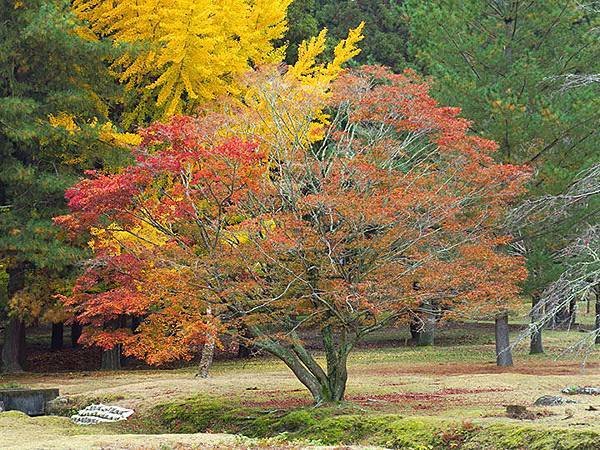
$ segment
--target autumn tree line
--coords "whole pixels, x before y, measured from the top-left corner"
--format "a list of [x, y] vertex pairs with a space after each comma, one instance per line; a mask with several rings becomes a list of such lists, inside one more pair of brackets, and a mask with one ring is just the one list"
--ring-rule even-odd
[[[417, 1], [153, 0], [145, 2], [88, 0], [10, 1], [0, 4], [0, 264], [0, 306], [3, 331], [2, 371], [22, 371], [27, 328], [52, 323], [52, 349], [61, 349], [64, 326], [70, 326], [73, 344], [101, 346], [103, 368], [119, 368], [122, 353], [155, 365], [202, 356], [198, 374], [206, 376], [215, 348], [229, 341], [281, 358], [318, 403], [344, 399], [347, 356], [368, 334], [390, 326], [407, 326], [418, 344], [432, 345], [438, 321], [495, 320], [497, 364], [512, 365], [508, 318], [524, 301], [531, 301], [531, 325], [527, 331], [532, 353], [543, 352], [543, 329], [573, 325], [578, 300], [596, 292], [596, 327], [585, 339], [600, 343], [599, 170], [599, 9], [592, 3], [558, 0], [539, 2], [468, 0]], [[304, 343], [304, 333], [316, 334], [326, 355], [324, 365]]]

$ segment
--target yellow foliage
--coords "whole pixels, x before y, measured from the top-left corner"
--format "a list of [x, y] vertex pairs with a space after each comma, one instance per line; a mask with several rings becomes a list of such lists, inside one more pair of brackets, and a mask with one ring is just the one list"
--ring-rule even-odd
[[123, 147], [137, 146], [141, 144], [141, 138], [139, 135], [132, 133], [123, 133], [119, 132], [113, 124], [109, 122], [107, 122], [100, 127], [100, 138], [103, 142], [110, 143], [116, 146]]
[[141, 222], [129, 230], [125, 230], [116, 224], [112, 224], [105, 228], [91, 228], [90, 233], [93, 237], [88, 244], [92, 250], [96, 250], [100, 248], [110, 248], [116, 254], [120, 254], [123, 248], [131, 249], [135, 247], [140, 248], [150, 249], [156, 246], [164, 246], [168, 240], [167, 236], [155, 227], [145, 222]]
[[9, 302], [9, 314], [17, 316], [29, 324], [32, 324], [39, 320], [49, 323], [56, 323], [64, 321], [70, 317], [63, 304], [55, 298], [55, 294], [65, 294], [71, 288], [68, 280], [60, 279], [53, 279], [44, 275], [40, 276], [36, 276], [27, 282], [27, 286], [13, 295]]
[[291, 67], [286, 76], [294, 77], [306, 84], [325, 86], [329, 85], [341, 72], [344, 64], [359, 53], [358, 43], [363, 39], [362, 32], [364, 28], [364, 21], [356, 28], [350, 30], [347, 38], [339, 42], [334, 50], [334, 57], [332, 61], [328, 63], [317, 63], [317, 59], [322, 55], [326, 48], [327, 29], [323, 29], [318, 36], [312, 38], [308, 41], [303, 42], [299, 47], [298, 60], [295, 65]]
[[[106, 122], [99, 124], [97, 119], [94, 119], [85, 125], [98, 130], [98, 139], [104, 143], [120, 147], [129, 147], [141, 145], [141, 138], [139, 135], [132, 133], [125, 133], [119, 132], [115, 126], [110, 122]], [[68, 134], [73, 135], [82, 129], [77, 124], [73, 115], [65, 113], [61, 113], [57, 115], [49, 115], [48, 120], [51, 126], [55, 128], [61, 128], [68, 132]]]
[[[273, 42], [282, 37], [286, 29], [286, 10], [292, 0], [148, 0], [141, 2], [137, 0], [124, 0], [117, 2], [105, 0], [74, 0], [74, 9], [80, 18], [87, 20], [93, 32], [102, 37], [109, 37], [117, 44], [127, 44], [137, 48], [114, 61], [113, 68], [120, 79], [139, 101], [136, 108], [129, 112], [126, 122], [131, 123], [148, 115], [167, 117], [176, 113], [192, 111], [196, 105], [226, 94], [239, 94], [238, 77], [247, 72], [254, 66], [282, 61], [283, 49], [274, 49]], [[145, 91], [152, 95], [137, 95]]]
[[61, 128], [65, 130], [72, 135], [80, 129], [75, 122], [73, 116], [69, 114], [65, 113], [61, 113], [57, 115], [49, 115], [48, 119], [50, 124], [55, 128]]
[[323, 112], [329, 95], [331, 83], [339, 76], [345, 63], [361, 51], [356, 45], [362, 40], [362, 22], [357, 28], [349, 31], [348, 37], [336, 46], [333, 59], [329, 62], [319, 62], [326, 48], [327, 31], [323, 30], [319, 35], [301, 44], [299, 51], [298, 61], [282, 76], [279, 71], [273, 70], [249, 80], [244, 100], [244, 107], [259, 116], [259, 120], [250, 120], [254, 128], [247, 133], [258, 136], [268, 143], [267, 148], [290, 151], [290, 146], [297, 149], [322, 139], [324, 130], [329, 122], [329, 116]]

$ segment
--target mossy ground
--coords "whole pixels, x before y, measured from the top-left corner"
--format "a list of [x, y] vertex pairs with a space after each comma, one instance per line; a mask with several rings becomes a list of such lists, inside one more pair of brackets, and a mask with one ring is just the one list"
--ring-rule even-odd
[[193, 398], [169, 403], [155, 407], [150, 414], [157, 431], [175, 433], [179, 432], [188, 433], [212, 431], [241, 434], [256, 438], [283, 437], [293, 442], [298, 440], [326, 445], [341, 444], [348, 445], [353, 444], [398, 449], [463, 449], [467, 450], [486, 449], [492, 450], [515, 449], [550, 450], [598, 450], [600, 443], [600, 429], [574, 430], [552, 427], [540, 427], [533, 424], [494, 424], [427, 417], [406, 417], [396, 414], [382, 414], [358, 409], [353, 405], [344, 405], [316, 408], [305, 408], [288, 411], [270, 411], [245, 407], [205, 396], [198, 396]]
[[[117, 372], [83, 372], [44, 374], [29, 373], [0, 379], [0, 384], [16, 384], [32, 387], [60, 387], [61, 394], [73, 399], [72, 406], [97, 401], [134, 408], [136, 412], [135, 419], [110, 427], [81, 428], [70, 424], [66, 418], [33, 418], [0, 416], [0, 428], [5, 442], [24, 443], [23, 436], [40, 433], [63, 444], [41, 448], [69, 448], [65, 443], [86, 442], [77, 448], [93, 448], [87, 444], [100, 436], [103, 443], [120, 442], [122, 446], [108, 448], [170, 448], [183, 442], [190, 446], [208, 447], [195, 432], [242, 434], [253, 439], [276, 436], [276, 445], [269, 439], [265, 445], [280, 448], [282, 439], [325, 444], [346, 443], [399, 448], [442, 448], [487, 449], [599, 449], [600, 412], [587, 410], [590, 405], [600, 409], [600, 398], [591, 396], [573, 396], [579, 404], [537, 409], [531, 405], [541, 395], [559, 395], [562, 388], [572, 385], [600, 385], [600, 348], [589, 353], [584, 367], [582, 355], [565, 350], [582, 336], [579, 332], [545, 332], [546, 355], [528, 356], [526, 342], [515, 350], [515, 367], [501, 370], [494, 365], [493, 331], [489, 323], [441, 330], [436, 348], [416, 348], [406, 344], [407, 330], [390, 330], [374, 336], [351, 356], [349, 366], [348, 403], [339, 407], [313, 409], [307, 391], [279, 361], [264, 357], [233, 361], [217, 361], [208, 380], [193, 377], [193, 368], [170, 370], [129, 370]], [[506, 404], [522, 404], [540, 415], [534, 420], [518, 420], [505, 417]], [[228, 434], [226, 448], [233, 448], [234, 436]], [[243, 447], [259, 445], [258, 441], [244, 441]], [[141, 441], [145, 446], [135, 447]]]

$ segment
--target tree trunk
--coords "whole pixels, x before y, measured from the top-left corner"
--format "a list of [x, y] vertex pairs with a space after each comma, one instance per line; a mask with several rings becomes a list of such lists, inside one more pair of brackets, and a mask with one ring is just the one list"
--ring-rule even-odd
[[411, 339], [414, 344], [417, 344], [419, 337], [420, 321], [415, 318], [415, 319], [411, 320], [409, 327], [411, 336]]
[[[303, 346], [295, 333], [290, 334], [292, 342], [287, 346], [267, 338], [255, 340], [257, 347], [270, 353], [284, 362], [292, 371], [296, 377], [310, 392], [316, 405], [339, 402], [344, 399], [347, 380], [347, 358], [352, 345], [346, 343], [343, 332], [339, 343], [335, 344], [330, 327], [325, 326], [321, 331], [327, 360], [327, 374], [309, 352]], [[250, 331], [254, 337], [265, 337], [260, 331], [253, 327]]]
[[74, 321], [71, 326], [71, 344], [72, 348], [77, 348], [80, 346], [79, 345], [78, 341], [82, 333], [83, 326], [77, 322]]
[[[23, 371], [23, 365], [26, 358], [25, 333], [26, 329], [25, 324], [19, 317], [11, 317], [5, 329], [2, 352], [2, 371], [5, 373], [15, 373]], [[24, 266], [21, 265], [7, 269], [7, 272], [9, 276], [7, 293], [9, 298], [19, 291], [23, 289], [25, 281], [25, 270]]]
[[347, 372], [347, 358], [351, 347], [347, 342], [346, 332], [342, 330], [336, 341], [331, 326], [329, 325], [322, 328], [321, 333], [327, 364], [327, 374], [325, 380], [321, 380], [322, 390], [322, 397], [321, 402], [341, 402], [344, 398], [348, 375]]
[[577, 301], [573, 298], [570, 302], [569, 307], [569, 311], [568, 328], [570, 329], [576, 325], [577, 315]]
[[109, 350], [104, 350], [102, 353], [101, 370], [121, 370], [121, 345], [117, 345]]
[[242, 359], [249, 358], [252, 354], [251, 348], [243, 343], [239, 342], [238, 345], [237, 354], [237, 358]]
[[246, 326], [241, 326], [238, 330], [238, 341], [237, 358], [249, 358], [252, 354], [252, 349], [250, 345], [246, 344], [248, 336], [250, 335], [249, 331]]
[[564, 305], [554, 313], [551, 322], [551, 328], [556, 329], [569, 329], [575, 324], [576, 320], [576, 310], [577, 304], [575, 300], [571, 300], [569, 303]]
[[508, 313], [501, 313], [496, 316], [495, 321], [496, 358], [497, 365], [503, 367], [513, 365], [512, 352], [510, 347], [509, 336]]
[[[101, 366], [101, 370], [120, 370], [122, 367], [122, 363], [121, 359], [122, 353], [122, 346], [119, 344], [112, 348], [108, 350], [104, 350], [102, 354]], [[109, 322], [104, 326], [108, 328], [115, 330], [126, 326], [126, 316], [120, 316], [119, 318]]]
[[[201, 359], [196, 376], [203, 378], [208, 378], [210, 368], [213, 362], [216, 336], [210, 332], [208, 332], [206, 341], [204, 345], [202, 350]], [[206, 313], [207, 317], [212, 317], [212, 311], [210, 307], [208, 307]]]
[[531, 314], [532, 328], [530, 344], [530, 354], [539, 354], [544, 353], [542, 337], [543, 322], [542, 321], [543, 315], [543, 311], [541, 308], [541, 298], [537, 295], [532, 295], [532, 305]]
[[201, 359], [196, 376], [203, 378], [208, 378], [211, 365], [214, 357], [215, 341], [215, 337], [211, 334], [207, 337], [207, 341], [204, 345], [202, 350]]
[[596, 334], [595, 339], [595, 344], [600, 344], [600, 283], [596, 284], [594, 289], [595, 293], [595, 330]]
[[436, 321], [435, 306], [430, 302], [423, 302], [421, 307], [422, 311], [422, 321], [421, 328], [419, 331], [417, 340], [416, 344], [419, 346], [430, 346], [434, 345], [434, 341]]
[[51, 348], [51, 350], [60, 350], [63, 348], [64, 328], [64, 324], [61, 322], [57, 323], [53, 323], [52, 325]]
[[6, 327], [4, 335], [4, 343], [2, 351], [2, 373], [15, 373], [24, 372], [22, 367], [24, 356], [24, 348], [25, 326], [24, 322], [17, 318], [10, 318]]
[[142, 318], [138, 316], [132, 316], [131, 319], [131, 330], [134, 334], [137, 330], [137, 329], [142, 322]]

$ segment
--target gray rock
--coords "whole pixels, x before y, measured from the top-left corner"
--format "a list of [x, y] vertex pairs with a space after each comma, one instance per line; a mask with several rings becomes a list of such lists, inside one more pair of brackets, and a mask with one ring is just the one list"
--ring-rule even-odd
[[46, 414], [53, 415], [64, 415], [70, 410], [71, 406], [68, 397], [60, 396], [46, 403]]
[[0, 412], [4, 412], [5, 411], [4, 402], [0, 401]]
[[600, 387], [590, 387], [571, 386], [564, 388], [561, 392], [565, 394], [572, 395], [576, 395], [580, 394], [587, 395], [600, 395]]
[[556, 406], [565, 404], [569, 404], [576, 403], [576, 401], [558, 396], [545, 395], [538, 398], [534, 403], [535, 406]]

